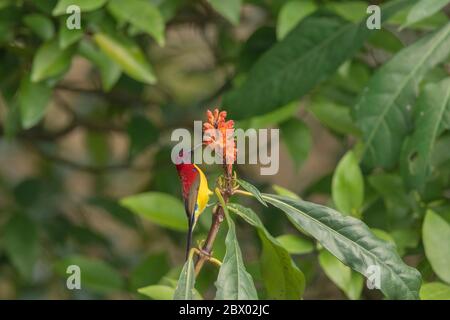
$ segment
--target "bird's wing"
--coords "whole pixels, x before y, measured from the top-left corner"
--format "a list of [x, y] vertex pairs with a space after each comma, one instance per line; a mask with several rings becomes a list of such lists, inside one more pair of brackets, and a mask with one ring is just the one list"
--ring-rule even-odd
[[185, 199], [185, 205], [186, 213], [188, 216], [188, 218], [190, 218], [194, 215], [196, 208], [197, 204], [197, 200], [200, 184], [200, 176], [197, 171], [197, 174], [194, 179], [189, 189], [188, 195]]

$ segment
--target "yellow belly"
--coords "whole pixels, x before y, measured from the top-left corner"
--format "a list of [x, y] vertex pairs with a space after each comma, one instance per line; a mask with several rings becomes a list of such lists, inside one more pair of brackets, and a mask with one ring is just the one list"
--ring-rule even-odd
[[194, 165], [198, 171], [200, 175], [200, 182], [198, 194], [197, 199], [197, 209], [195, 213], [196, 218], [198, 218], [202, 212], [203, 212], [207, 205], [209, 200], [209, 196], [213, 193], [209, 190], [208, 185], [208, 183], [206, 177], [199, 167], [195, 165]]

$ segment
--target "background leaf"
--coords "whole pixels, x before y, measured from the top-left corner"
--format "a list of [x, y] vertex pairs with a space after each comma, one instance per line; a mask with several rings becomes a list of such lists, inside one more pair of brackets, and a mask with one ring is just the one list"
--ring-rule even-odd
[[411, 137], [405, 143], [402, 157], [403, 161], [401, 163], [405, 181], [409, 186], [421, 191], [424, 189], [427, 177], [429, 177], [431, 169], [430, 167], [433, 148], [438, 137], [443, 131], [450, 128], [450, 77], [438, 83], [427, 85], [419, 98], [415, 107], [415, 129]]
[[[170, 269], [170, 262], [168, 257], [167, 252], [160, 252], [155, 254], [150, 255], [141, 261], [133, 270], [130, 276], [130, 284], [131, 290], [136, 290], [150, 284], [155, 284], [159, 282]], [[174, 289], [169, 299], [170, 300], [174, 299], [173, 298]]]
[[184, 206], [180, 200], [171, 195], [159, 192], [147, 192], [123, 198], [120, 202], [123, 206], [135, 213], [161, 226], [169, 228], [178, 231], [187, 231], [187, 220], [184, 208]]
[[3, 232], [2, 240], [5, 251], [12, 263], [17, 269], [22, 277], [25, 279], [31, 279], [33, 270], [39, 253], [37, 230], [33, 222], [26, 216], [22, 214], [14, 214], [4, 228]]
[[96, 33], [94, 36], [94, 40], [100, 48], [108, 57], [119, 65], [125, 73], [126, 73], [131, 77], [139, 81], [150, 84], [155, 84], [156, 79], [152, 69], [139, 47], [128, 39], [123, 38], [123, 37], [108, 35], [104, 33]]
[[88, 289], [101, 293], [103, 292], [118, 291], [124, 287], [124, 280], [120, 274], [115, 269], [105, 262], [100, 260], [89, 258], [82, 256], [70, 256], [56, 263], [55, 267], [58, 273], [65, 278], [69, 277], [66, 271], [69, 265], [75, 265], [80, 268], [81, 278], [81, 290]]
[[333, 175], [332, 184], [332, 195], [333, 201], [340, 212], [351, 215], [359, 218], [361, 215], [360, 209], [363, 204], [364, 196], [364, 182], [357, 158], [353, 151], [348, 151], [339, 162]]
[[31, 82], [38, 82], [45, 79], [56, 76], [66, 71], [70, 67], [73, 50], [70, 47], [64, 50], [60, 49], [57, 39], [53, 39], [48, 42], [44, 43], [39, 49], [36, 54], [33, 61], [31, 77]]
[[421, 300], [450, 300], [450, 286], [448, 286], [442, 283], [437, 282], [433, 282], [431, 283], [423, 284], [420, 290], [420, 296]]
[[357, 300], [360, 296], [363, 288], [364, 282], [364, 278], [359, 274], [353, 271], [348, 267], [346, 266], [326, 250], [322, 250], [319, 254], [319, 262], [322, 268], [326, 274], [346, 295], [349, 299], [353, 300]]
[[208, 1], [214, 9], [226, 18], [233, 24], [235, 25], [239, 23], [240, 17], [241, 0], [230, 0], [226, 1], [216, 0], [208, 0]]
[[156, 142], [158, 137], [158, 130], [151, 121], [144, 116], [134, 115], [131, 119], [128, 125], [128, 133], [130, 140], [131, 145], [130, 150], [130, 155], [134, 156], [143, 151], [150, 145]]
[[301, 20], [315, 11], [316, 11], [317, 7], [314, 2], [310, 1], [289, 1], [284, 4], [279, 13], [277, 21], [277, 39], [280, 40], [284, 38]]
[[[364, 163], [368, 166], [392, 167], [398, 158], [402, 142], [410, 128], [412, 103], [418, 86], [426, 73], [434, 66], [447, 58], [450, 52], [450, 22], [445, 27], [425, 37], [408, 47], [402, 50], [387, 63], [381, 67], [371, 79], [367, 87], [364, 91], [354, 109], [355, 120], [363, 133], [363, 140], [365, 144]], [[393, 87], [392, 83], [397, 83]]]
[[51, 99], [52, 90], [47, 84], [43, 83], [33, 83], [29, 77], [23, 77], [21, 85], [19, 89], [18, 97], [18, 101], [20, 110], [20, 116], [23, 129], [28, 129], [32, 127], [36, 124], [42, 119], [45, 114], [46, 109], [49, 103], [50, 97]]
[[37, 34], [40, 38], [44, 40], [48, 40], [52, 38], [54, 34], [54, 27], [52, 21], [44, 15], [40, 14], [29, 14], [23, 18], [25, 25], [26, 25]]
[[315, 98], [308, 107], [308, 108], [321, 123], [327, 127], [339, 133], [344, 134], [352, 134], [358, 136], [360, 133], [358, 128], [354, 124], [350, 112], [350, 108], [337, 104], [322, 98], [319, 99]]
[[163, 46], [165, 41], [164, 36], [164, 21], [157, 7], [153, 6], [149, 1], [143, 0], [129, 0], [125, 2], [121, 0], [109, 0], [108, 8], [112, 14], [120, 19], [128, 22], [134, 26], [146, 32], [155, 38], [159, 45]]
[[313, 252], [314, 248], [314, 246], [310, 241], [292, 234], [285, 234], [287, 235], [283, 235], [276, 237], [276, 239], [280, 244], [283, 248], [284, 248], [291, 254], [305, 254]]
[[434, 271], [441, 279], [450, 284], [450, 246], [444, 245], [450, 242], [450, 224], [433, 211], [429, 210], [426, 214], [423, 224], [422, 237], [426, 255]]
[[138, 292], [149, 297], [150, 298], [154, 300], [173, 300], [175, 289], [171, 287], [164, 285], [151, 285], [139, 289]]
[[278, 185], [272, 185], [273, 190], [279, 195], [284, 196], [290, 197], [296, 199], [300, 199], [300, 197], [295, 193], [285, 188]]
[[80, 54], [91, 62], [98, 67], [102, 81], [102, 86], [105, 91], [109, 91], [116, 84], [119, 79], [121, 75], [121, 69], [118, 64], [117, 64], [101, 51], [96, 48], [91, 42], [87, 41], [81, 41], [78, 49]]
[[88, 203], [92, 205], [103, 209], [116, 219], [118, 221], [133, 228], [137, 226], [135, 217], [132, 212], [124, 207], [117, 203], [115, 199], [112, 199], [107, 197], [103, 197], [94, 197], [89, 199]]
[[293, 118], [281, 124], [280, 128], [281, 130], [283, 140], [287, 147], [291, 157], [293, 160], [296, 168], [298, 169], [305, 160], [307, 159], [312, 143], [311, 135], [308, 127], [301, 121], [297, 119]]
[[406, 23], [402, 27], [408, 26], [428, 17], [434, 14], [446, 6], [450, 1], [448, 0], [421, 0], [416, 3], [413, 6], [410, 10], [408, 14]]
[[65, 49], [69, 47], [71, 45], [77, 42], [83, 37], [84, 33], [83, 29], [79, 29], [75, 28], [76, 29], [71, 29], [67, 28], [65, 19], [61, 19], [58, 38], [59, 40], [59, 45], [61, 49]]
[[[225, 95], [223, 104], [227, 106], [235, 119], [245, 118], [251, 115], [267, 113], [302, 96], [337, 70], [340, 65], [357, 51], [370, 34], [365, 20], [358, 25], [348, 23], [337, 17], [329, 17], [313, 16], [304, 20], [298, 25], [281, 41], [275, 45], [258, 60], [249, 73], [244, 84], [237, 89]], [[382, 12], [382, 18], [386, 19], [399, 8], [403, 6], [404, 2], [393, 2]]]

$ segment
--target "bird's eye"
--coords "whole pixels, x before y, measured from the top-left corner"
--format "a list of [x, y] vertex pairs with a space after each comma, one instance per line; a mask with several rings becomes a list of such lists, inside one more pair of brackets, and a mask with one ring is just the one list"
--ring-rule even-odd
[[192, 172], [196, 172], [195, 166], [193, 169], [192, 167]]

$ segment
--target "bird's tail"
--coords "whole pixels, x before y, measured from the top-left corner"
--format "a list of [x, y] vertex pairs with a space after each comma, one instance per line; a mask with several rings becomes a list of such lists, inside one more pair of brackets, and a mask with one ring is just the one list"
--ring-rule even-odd
[[187, 239], [186, 254], [185, 259], [188, 260], [190, 249], [191, 249], [192, 241], [193, 230], [195, 225], [195, 214], [192, 214], [188, 221], [188, 228]]

